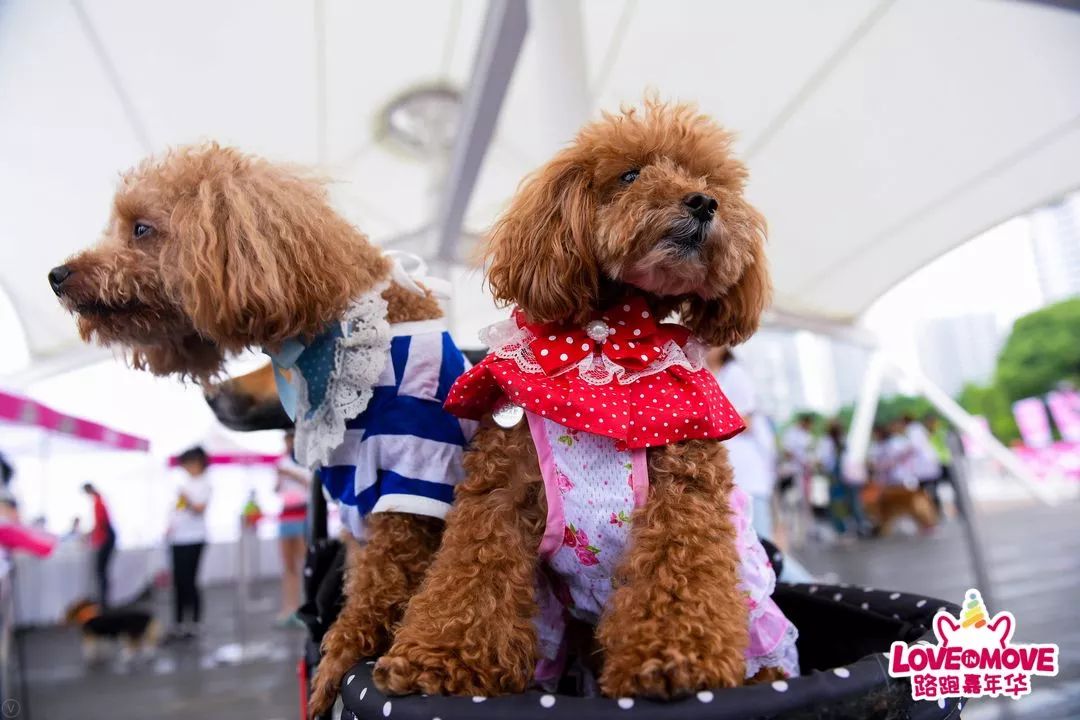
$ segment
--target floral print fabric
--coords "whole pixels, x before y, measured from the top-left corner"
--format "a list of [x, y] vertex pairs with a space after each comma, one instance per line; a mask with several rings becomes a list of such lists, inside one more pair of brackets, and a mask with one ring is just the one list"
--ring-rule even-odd
[[[543, 683], [558, 678], [564, 653], [562, 643], [567, 615], [593, 624], [597, 623], [614, 585], [614, 574], [630, 539], [634, 509], [645, 504], [648, 488], [646, 450], [631, 450], [611, 438], [577, 430], [527, 413], [545, 484], [548, 506], [547, 528], [539, 550], [544, 567], [538, 575], [538, 600], [541, 612], [536, 621], [542, 659], [537, 668], [537, 681]], [[799, 674], [795, 644], [798, 633], [770, 598], [776, 581], [770, 562], [751, 526], [751, 505], [746, 494], [735, 488], [730, 498], [731, 515], [737, 529], [740, 554], [740, 587], [746, 599], [751, 623], [751, 640], [747, 661], [747, 678], [763, 667], [779, 667], [790, 676]]]

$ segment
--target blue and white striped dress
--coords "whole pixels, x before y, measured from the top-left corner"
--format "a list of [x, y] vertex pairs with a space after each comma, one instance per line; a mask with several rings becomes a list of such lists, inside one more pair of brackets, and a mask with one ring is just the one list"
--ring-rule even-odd
[[328, 463], [319, 469], [320, 478], [329, 493], [341, 503], [342, 521], [357, 537], [363, 537], [363, 518], [373, 512], [400, 512], [443, 518], [450, 507], [455, 485], [463, 479], [462, 451], [476, 430], [477, 422], [452, 416], [442, 408], [451, 384], [466, 370], [467, 361], [438, 320], [392, 325], [390, 355], [366, 409], [347, 423], [343, 443], [332, 452]]

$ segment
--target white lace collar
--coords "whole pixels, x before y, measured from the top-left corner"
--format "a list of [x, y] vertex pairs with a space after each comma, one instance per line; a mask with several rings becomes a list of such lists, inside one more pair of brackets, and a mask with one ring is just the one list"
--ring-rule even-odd
[[295, 452], [298, 462], [312, 468], [327, 464], [331, 453], [343, 442], [346, 422], [356, 417], [365, 410], [373, 394], [373, 387], [382, 373], [389, 354], [391, 331], [387, 319], [387, 302], [381, 295], [390, 282], [383, 282], [351, 303], [340, 322], [341, 336], [335, 339], [332, 367], [328, 368], [327, 385], [321, 404], [311, 408], [307, 381], [302, 372], [293, 372], [292, 377], [297, 386], [297, 398], [295, 424]]

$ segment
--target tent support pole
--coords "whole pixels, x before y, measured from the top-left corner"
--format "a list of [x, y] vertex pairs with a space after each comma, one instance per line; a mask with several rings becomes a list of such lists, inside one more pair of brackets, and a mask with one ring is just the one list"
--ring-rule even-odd
[[[1044, 503], [1052, 505], [1057, 503], [1056, 493], [1039, 483], [1018, 458], [988, 432], [966, 411], [945, 392], [922, 373], [906, 368], [890, 360], [879, 350], [874, 353], [865, 375], [848, 436], [848, 450], [844, 459], [845, 472], [852, 478], [866, 479], [866, 456], [883, 380], [886, 372], [909, 380], [947, 420], [982, 446], [991, 457], [1011, 472], [1031, 495]], [[971, 499], [968, 472], [968, 463], [964, 460], [957, 442], [952, 449], [954, 460], [953, 467], [957, 506], [974, 576], [975, 583], [992, 607], [993, 588], [974, 505]]]
[[1033, 497], [1048, 505], [1056, 505], [1058, 501], [1057, 493], [1051, 488], [1039, 482], [1019, 458], [991, 434], [945, 392], [922, 373], [909, 368], [902, 367], [894, 363], [890, 363], [895, 372], [912, 382], [933, 406], [952, 424], [985, 449], [988, 454], [1010, 472]]
[[845, 475], [850, 478], [863, 481], [867, 480], [866, 459], [881, 389], [885, 368], [885, 362], [880, 352], [876, 350], [871, 356], [856, 403], [854, 413], [847, 437], [847, 450], [842, 461]]
[[433, 255], [440, 260], [451, 262], [459, 260], [461, 226], [485, 155], [494, 134], [496, 123], [529, 26], [528, 6], [526, 0], [492, 0], [488, 7], [470, 81], [464, 98], [460, 125], [444, 186], [444, 195], [438, 207], [435, 222], [436, 249]]

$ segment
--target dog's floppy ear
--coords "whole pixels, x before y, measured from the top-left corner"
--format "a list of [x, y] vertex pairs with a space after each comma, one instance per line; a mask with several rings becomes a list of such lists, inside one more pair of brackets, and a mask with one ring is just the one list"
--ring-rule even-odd
[[591, 174], [574, 156], [572, 150], [564, 150], [521, 187], [493, 229], [486, 248], [487, 280], [496, 299], [507, 304], [518, 304], [532, 322], [552, 322], [578, 319], [589, 308], [598, 291], [599, 273], [592, 248], [592, 230], [596, 205], [589, 181]]
[[388, 262], [368, 240], [329, 207], [322, 187], [272, 164], [223, 149], [214, 149], [209, 168], [193, 193], [179, 199], [170, 218], [171, 243], [162, 267], [198, 332], [228, 351], [252, 345], [272, 345], [291, 337], [315, 335], [344, 310], [350, 300], [368, 290], [389, 272]]
[[737, 280], [715, 298], [690, 297], [684, 304], [681, 311], [681, 321], [696, 335], [711, 345], [731, 346], [745, 341], [757, 330], [762, 314], [771, 301], [772, 288], [767, 259], [764, 251], [765, 221], [758, 212], [740, 200], [735, 211], [724, 219], [726, 231], [732, 236], [724, 240], [731, 248], [743, 247], [742, 265]]

